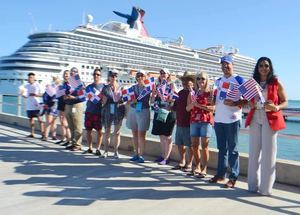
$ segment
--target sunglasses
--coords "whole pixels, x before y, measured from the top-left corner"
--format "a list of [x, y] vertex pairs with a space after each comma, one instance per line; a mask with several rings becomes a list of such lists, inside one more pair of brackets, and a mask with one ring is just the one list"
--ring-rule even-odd
[[264, 68], [262, 67], [266, 68], [269, 68], [269, 65], [267, 64], [261, 64], [260, 63], [259, 68]]
[[145, 76], [142, 74], [137, 74], [136, 76], [137, 78]]
[[101, 74], [95, 73], [95, 74], [92, 75], [96, 76], [101, 76]]
[[196, 79], [197, 81], [202, 80], [202, 81], [207, 80], [205, 78], [201, 77], [197, 77]]

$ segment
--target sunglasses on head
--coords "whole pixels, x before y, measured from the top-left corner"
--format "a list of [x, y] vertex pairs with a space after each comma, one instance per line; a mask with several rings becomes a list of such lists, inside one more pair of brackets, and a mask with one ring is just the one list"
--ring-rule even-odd
[[269, 65], [267, 64], [260, 64], [259, 67], [261, 68], [265, 67], [263, 68], [269, 68]]
[[196, 79], [197, 81], [201, 80], [205, 81], [203, 80], [207, 80], [205, 78], [201, 77], [197, 77]]

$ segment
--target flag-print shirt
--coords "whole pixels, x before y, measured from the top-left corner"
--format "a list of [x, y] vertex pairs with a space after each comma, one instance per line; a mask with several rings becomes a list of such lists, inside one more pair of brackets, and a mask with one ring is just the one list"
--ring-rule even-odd
[[215, 81], [215, 85], [217, 88], [216, 94], [215, 115], [215, 122], [224, 123], [232, 123], [241, 120], [242, 112], [242, 111], [241, 107], [235, 106], [229, 106], [224, 104], [224, 100], [226, 99], [227, 90], [229, 89], [230, 85], [230, 83], [234, 83], [240, 85], [245, 81], [242, 77], [233, 75], [228, 78], [224, 77], [224, 76], [220, 78]]
[[[96, 114], [98, 113], [99, 114], [101, 113], [102, 103], [100, 100], [98, 103], [93, 103], [92, 101], [88, 100], [87, 101], [86, 106], [86, 110], [85, 112]], [[93, 83], [89, 85], [88, 84], [87, 88], [90, 87], [90, 88], [94, 88], [101, 92], [103, 87], [103, 84], [101, 83], [97, 84]]]
[[[206, 122], [212, 124], [213, 122], [213, 117], [212, 112], [205, 110], [202, 109], [198, 107], [194, 106], [191, 112], [190, 122], [193, 123]], [[195, 93], [195, 99], [198, 104], [203, 105], [209, 105], [207, 101], [207, 99], [210, 95], [210, 93], [208, 92], [199, 93], [199, 91]]]

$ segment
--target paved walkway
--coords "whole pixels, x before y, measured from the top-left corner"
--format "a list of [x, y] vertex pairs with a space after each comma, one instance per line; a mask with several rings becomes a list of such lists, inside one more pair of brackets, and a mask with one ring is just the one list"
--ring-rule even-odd
[[273, 214], [300, 214], [300, 188], [276, 184], [273, 197], [265, 197], [247, 192], [245, 179], [241, 178], [235, 189], [225, 189], [220, 185], [212, 185], [207, 183], [207, 179], [202, 180], [184, 176], [183, 172], [171, 170], [170, 166], [160, 166], [152, 162], [147, 162], [143, 164], [129, 163], [127, 154], [123, 152], [120, 160], [99, 158], [93, 155], [84, 155], [78, 152], [68, 152], [62, 147], [49, 142], [42, 142], [37, 139], [29, 139], [24, 136], [29, 133], [20, 128], [0, 123], [0, 208], [1, 214], [28, 214], [32, 215], [37, 214], [82, 214], [91, 215], [120, 214], [124, 215], [149, 214], [154, 215], [161, 214], [165, 215], [188, 214]]

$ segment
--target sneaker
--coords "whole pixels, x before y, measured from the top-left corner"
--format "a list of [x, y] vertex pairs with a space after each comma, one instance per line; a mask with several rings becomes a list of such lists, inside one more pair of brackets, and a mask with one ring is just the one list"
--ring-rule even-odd
[[25, 137], [31, 138], [33, 138], [36, 137], [32, 134], [31, 134]]
[[135, 155], [130, 159], [128, 160], [132, 161], [138, 161], [139, 159], [139, 155]]
[[121, 158], [120, 157], [118, 152], [117, 150], [114, 154], [114, 158], [117, 159]]
[[160, 162], [164, 160], [164, 158], [160, 157], [159, 157], [153, 162]]
[[93, 154], [93, 150], [91, 149], [89, 149], [85, 151], [84, 150], [83, 154], [88, 154], [86, 153]]
[[60, 140], [56, 142], [54, 143], [56, 144], [60, 144], [64, 142], [66, 140]]
[[101, 156], [101, 154], [100, 150], [97, 149], [95, 153], [95, 155], [100, 156]]
[[63, 146], [67, 146], [71, 143], [68, 141], [63, 144], [61, 145]]
[[71, 146], [68, 146], [64, 149], [70, 150], [75, 146], [73, 145], [69, 145]]
[[162, 161], [157, 164], [161, 165], [166, 165], [170, 162], [167, 160], [163, 159]]
[[101, 157], [106, 158], [108, 157], [108, 152], [104, 152], [103, 156]]
[[139, 163], [144, 163], [145, 162], [143, 157], [141, 156], [140, 155], [137, 161]]

